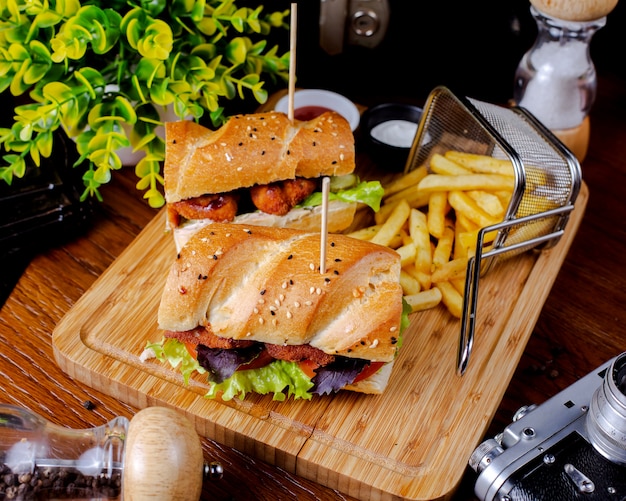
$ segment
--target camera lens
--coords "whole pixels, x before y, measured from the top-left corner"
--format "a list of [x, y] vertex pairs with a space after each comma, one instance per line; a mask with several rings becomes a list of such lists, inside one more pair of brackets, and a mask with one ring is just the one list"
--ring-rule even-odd
[[593, 394], [586, 420], [587, 431], [590, 442], [603, 456], [617, 464], [626, 465], [626, 352], [615, 358], [609, 366], [601, 385]]

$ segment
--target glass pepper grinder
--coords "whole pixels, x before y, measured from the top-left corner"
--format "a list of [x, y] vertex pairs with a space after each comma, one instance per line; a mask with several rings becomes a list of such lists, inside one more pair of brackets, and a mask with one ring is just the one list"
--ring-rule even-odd
[[[585, 0], [576, 5], [578, 11], [574, 12], [557, 9], [563, 3], [531, 1], [530, 11], [537, 24], [538, 32], [535, 42], [522, 58], [515, 73], [514, 96], [515, 103], [531, 112], [565, 144], [581, 162], [586, 155], [589, 137], [589, 112], [595, 100], [597, 84], [595, 68], [589, 50], [592, 36], [606, 24], [606, 15], [615, 6], [616, 0], [607, 1], [605, 10], [585, 10]], [[588, 20], [588, 16], [599, 16]]]
[[6, 404], [0, 404], [0, 499], [38, 500], [53, 499], [145, 500], [164, 499], [175, 501], [196, 501], [201, 497], [203, 478], [221, 478], [222, 470], [220, 463], [204, 464], [202, 449], [198, 435], [186, 417], [172, 409], [161, 407], [148, 407], [138, 412], [130, 421], [124, 417], [117, 417], [102, 426], [81, 430], [65, 428], [51, 423], [29, 410]]

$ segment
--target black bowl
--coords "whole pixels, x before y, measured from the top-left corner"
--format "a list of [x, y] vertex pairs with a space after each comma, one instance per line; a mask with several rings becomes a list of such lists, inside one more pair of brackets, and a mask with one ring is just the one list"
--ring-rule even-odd
[[[403, 171], [413, 142], [417, 125], [420, 121], [423, 111], [419, 106], [401, 103], [382, 103], [367, 109], [362, 115], [360, 125], [360, 131], [364, 141], [365, 150], [382, 169], [392, 171]], [[387, 124], [391, 127], [381, 136], [380, 129], [374, 129], [382, 124]], [[398, 128], [393, 126], [396, 120], [402, 121]], [[416, 125], [407, 127], [406, 121]], [[373, 130], [376, 137], [371, 134]]]

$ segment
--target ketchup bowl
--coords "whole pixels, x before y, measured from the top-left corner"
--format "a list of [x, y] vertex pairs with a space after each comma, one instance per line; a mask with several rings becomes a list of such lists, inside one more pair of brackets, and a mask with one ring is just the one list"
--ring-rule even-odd
[[[353, 133], [359, 125], [360, 118], [360, 114], [358, 109], [354, 103], [343, 95], [328, 90], [316, 89], [301, 89], [294, 92], [294, 118], [301, 120], [309, 120], [329, 110], [335, 111], [343, 116], [350, 124]], [[289, 96], [286, 94], [278, 100], [274, 108], [277, 111], [288, 113], [289, 105]]]

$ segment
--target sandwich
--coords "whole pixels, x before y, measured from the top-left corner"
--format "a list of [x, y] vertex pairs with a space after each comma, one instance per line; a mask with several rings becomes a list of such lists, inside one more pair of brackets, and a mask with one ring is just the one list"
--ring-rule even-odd
[[178, 250], [201, 227], [214, 222], [230, 222], [253, 225], [294, 228], [312, 231], [320, 231], [322, 197], [320, 190], [321, 177], [331, 177], [328, 211], [328, 231], [335, 234], [351, 226], [359, 202], [367, 204], [377, 212], [384, 190], [378, 181], [362, 182], [355, 174], [355, 152], [354, 139], [350, 125], [339, 113], [329, 111], [309, 121], [291, 120], [282, 112], [272, 112], [232, 116], [223, 126], [214, 131], [192, 121], [165, 122], [164, 194], [167, 208], [166, 229], [172, 231]]
[[157, 358], [182, 372], [186, 384], [194, 373], [205, 375], [211, 385], [206, 397], [228, 400], [237, 397], [243, 400], [247, 393], [270, 394], [274, 400], [307, 399], [344, 390], [373, 394], [381, 394], [387, 385], [395, 358], [401, 345], [403, 329], [407, 326], [410, 309], [404, 302], [400, 281], [400, 255], [389, 248], [340, 234], [328, 235], [325, 273], [320, 270], [320, 233], [284, 228], [263, 227], [226, 223], [215, 223], [198, 230], [180, 251], [167, 276], [158, 311], [158, 327], [164, 334], [159, 342], [148, 342], [141, 359]]

